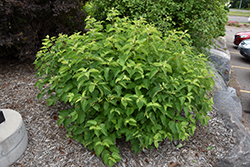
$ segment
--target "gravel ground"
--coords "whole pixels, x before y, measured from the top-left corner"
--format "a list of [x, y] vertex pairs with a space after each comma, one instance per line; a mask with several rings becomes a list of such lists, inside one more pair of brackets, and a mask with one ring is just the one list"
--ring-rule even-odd
[[[65, 129], [61, 127], [57, 127], [58, 111], [68, 107], [62, 103], [58, 103], [54, 106], [47, 107], [45, 99], [37, 100], [36, 96], [39, 92], [38, 88], [33, 87], [36, 81], [34, 67], [32, 63], [22, 62], [15, 60], [6, 60], [0, 59], [0, 108], [4, 109], [9, 108], [17, 111], [22, 115], [28, 134], [29, 140], [27, 149], [17, 162], [11, 165], [11, 167], [91, 167], [95, 166], [100, 167], [105, 167], [100, 157], [96, 157], [94, 151], [89, 151], [81, 144], [73, 140], [67, 138]], [[130, 149], [130, 144], [122, 140], [117, 141], [117, 145], [121, 152], [122, 161], [113, 165], [119, 167], [173, 167], [177, 166], [186, 167], [212, 167], [218, 160], [224, 156], [231, 150], [235, 143], [235, 139], [232, 135], [232, 129], [226, 127], [224, 123], [216, 114], [216, 108], [209, 114], [212, 118], [206, 127], [198, 126], [194, 136], [190, 138], [189, 142], [184, 141], [181, 148], [177, 148], [178, 142], [173, 142], [166, 140], [160, 143], [159, 149], [154, 149], [141, 151], [135, 155]]]

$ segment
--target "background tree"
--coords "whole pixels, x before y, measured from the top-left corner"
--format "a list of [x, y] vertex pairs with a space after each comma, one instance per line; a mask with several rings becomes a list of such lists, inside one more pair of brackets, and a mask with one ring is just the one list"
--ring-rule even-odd
[[[239, 7], [242, 9], [248, 9], [248, 5], [250, 5], [250, 0], [236, 0], [231, 0], [231, 8], [239, 8]], [[240, 6], [241, 1], [242, 1], [241, 7]]]
[[211, 44], [213, 39], [221, 35], [224, 35], [225, 27], [226, 22], [227, 24], [227, 11], [223, 9], [226, 2], [226, 0], [200, 0], [202, 1], [190, 0], [185, 1], [179, 0], [157, 0], [159, 1], [147, 0], [94, 0], [90, 2], [92, 2], [95, 10], [94, 17], [99, 20], [105, 21], [107, 16], [107, 12], [114, 7], [120, 12], [121, 12], [122, 16], [126, 16], [132, 19], [137, 18], [144, 17], [148, 23], [154, 24], [164, 34], [167, 29], [175, 29], [183, 31], [187, 30], [189, 34], [191, 34], [193, 45], [199, 48], [205, 47]]
[[85, 22], [86, 14], [82, 8], [87, 0], [69, 0], [65, 1], [57, 0], [25, 0], [27, 1], [19, 0], [0, 0], [0, 48], [1, 56], [18, 56], [23, 58], [27, 57], [34, 56], [39, 48], [40, 48], [42, 43], [42, 39], [47, 35], [53, 35], [55, 36], [59, 33], [73, 34], [75, 30], [84, 31]]

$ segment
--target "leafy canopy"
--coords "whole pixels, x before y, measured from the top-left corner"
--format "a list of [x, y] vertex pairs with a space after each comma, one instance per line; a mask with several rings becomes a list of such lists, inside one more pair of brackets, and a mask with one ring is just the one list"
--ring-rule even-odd
[[42, 39], [44, 39], [46, 35], [57, 35], [58, 33], [73, 34], [76, 30], [80, 31], [84, 31], [85, 26], [86, 12], [82, 9], [87, 0], [80, 0], [82, 1], [71, 0], [63, 1], [59, 0], [0, 0], [0, 52], [1, 52], [0, 56], [8, 57], [13, 56], [25, 59], [30, 57], [34, 59], [36, 54], [42, 43]]
[[191, 37], [194, 47], [195, 45], [199, 50], [212, 44], [213, 39], [225, 34], [225, 26], [227, 22], [227, 11], [223, 9], [227, 0], [199, 0], [201, 1], [193, 0], [158, 0], [156, 1], [150, 0], [93, 0], [90, 2], [93, 3], [95, 12], [94, 17], [98, 20], [106, 22], [107, 25], [110, 20], [106, 20], [108, 11], [114, 7], [120, 12], [122, 17], [128, 17], [131, 19], [138, 19], [141, 17], [145, 18], [147, 22], [155, 25], [164, 35], [168, 35], [167, 30], [170, 29], [175, 29], [179, 31], [185, 31], [187, 30]]
[[211, 110], [212, 99], [206, 97], [206, 91], [212, 90], [213, 80], [209, 75], [203, 54], [198, 55], [193, 53], [192, 48], [184, 38], [190, 37], [187, 33], [179, 31], [166, 31], [165, 38], [153, 25], [147, 24], [143, 18], [132, 21], [127, 18], [119, 18], [117, 10], [112, 10], [108, 15], [107, 20], [111, 22], [104, 28], [101, 23], [92, 18], [87, 18], [87, 27], [91, 30], [85, 35], [76, 34], [69, 36], [60, 34], [58, 38], [53, 37], [44, 39], [43, 46], [37, 55], [36, 64], [37, 71], [36, 76], [41, 78], [36, 84], [41, 91], [38, 95], [39, 99], [46, 94], [51, 95], [47, 100], [48, 106], [54, 104], [59, 100], [71, 104], [72, 108], [60, 112], [58, 125], [63, 124], [69, 132], [68, 137], [72, 137], [90, 149], [94, 149], [97, 156], [101, 156], [105, 164], [112, 165], [120, 160], [119, 151], [116, 146], [116, 139], [124, 138], [132, 144], [132, 149], [137, 153], [143, 148], [159, 147], [158, 142], [166, 138], [177, 140], [188, 140], [189, 136], [194, 134], [198, 120], [204, 125], [208, 120], [207, 112]]

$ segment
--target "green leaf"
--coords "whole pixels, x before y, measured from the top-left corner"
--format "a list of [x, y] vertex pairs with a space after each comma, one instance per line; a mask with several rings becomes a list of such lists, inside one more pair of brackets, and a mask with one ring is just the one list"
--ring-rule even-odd
[[97, 122], [94, 120], [88, 120], [85, 126], [97, 125]]
[[65, 92], [69, 92], [69, 90], [71, 90], [74, 86], [71, 84], [70, 83], [66, 84], [63, 88], [64, 93]]
[[101, 130], [102, 133], [106, 136], [108, 136], [107, 129], [105, 126], [105, 124], [100, 124]]
[[47, 93], [39, 93], [37, 96], [38, 101], [39, 100]]
[[113, 151], [112, 156], [116, 161], [117, 162], [119, 162], [121, 159], [120, 155], [116, 152], [114, 152]]
[[161, 135], [158, 133], [157, 132], [153, 138], [155, 140], [157, 140], [161, 138]]
[[63, 93], [61, 98], [64, 103], [67, 103], [68, 99], [69, 101], [68, 93]]
[[95, 88], [95, 84], [93, 83], [92, 82], [89, 86], [89, 90], [91, 94], [93, 92]]
[[51, 106], [52, 105], [54, 101], [50, 99], [46, 99], [48, 100], [47, 106]]
[[119, 153], [120, 152], [118, 148], [114, 145], [113, 145], [109, 147], [109, 149], [112, 153], [113, 152]]
[[110, 157], [109, 158], [109, 162], [108, 160], [109, 167], [112, 167], [116, 161], [114, 158]]
[[153, 113], [150, 113], [149, 117], [152, 123], [156, 126], [157, 122], [155, 116], [154, 117]]
[[173, 134], [177, 133], [176, 132], [175, 122], [174, 121], [170, 121], [169, 123], [169, 127]]
[[157, 69], [155, 69], [145, 75], [149, 76], [150, 80], [151, 79], [156, 75], [159, 70]]
[[60, 73], [64, 73], [70, 69], [70, 67], [68, 66], [62, 66], [59, 70]]
[[61, 110], [63, 111], [59, 111], [60, 115], [63, 117], [67, 117], [69, 115], [69, 111], [67, 110]]
[[129, 116], [134, 112], [134, 109], [132, 108], [127, 108], [126, 111], [126, 115]]
[[207, 147], [207, 150], [214, 150], [215, 148], [211, 146]]
[[183, 146], [180, 142], [176, 147], [177, 148], [181, 148]]
[[149, 90], [150, 80], [149, 79], [144, 79], [143, 82], [147, 90], [148, 88]]
[[161, 117], [160, 115], [161, 122], [166, 128], [168, 126], [168, 122], [166, 117], [164, 116], [166, 115], [162, 115]]
[[182, 107], [184, 103], [186, 98], [184, 97], [180, 97], [179, 99], [181, 103], [181, 105]]
[[100, 145], [98, 145], [94, 147], [95, 152], [97, 157], [99, 157], [103, 150], [104, 150], [104, 146]]
[[173, 109], [169, 109], [166, 113], [167, 116], [172, 119], [173, 117], [174, 119], [175, 114], [175, 110]]
[[122, 87], [120, 85], [116, 85], [114, 89], [117, 93], [118, 97], [120, 97], [122, 93]]
[[[97, 137], [101, 136], [100, 135], [100, 131], [98, 127], [99, 127], [98, 125], [96, 128], [95, 126], [94, 132]], [[89, 129], [92, 128], [91, 126]]]
[[110, 156], [110, 155], [109, 151], [105, 149], [104, 151], [103, 149], [102, 155], [101, 155], [105, 165], [109, 164], [108, 163], [108, 160]]
[[153, 99], [159, 92], [163, 90], [161, 87], [157, 86], [155, 87], [154, 87], [151, 94], [150, 95]]
[[59, 126], [65, 121], [63, 120], [65, 119], [61, 118], [59, 119], [58, 120], [57, 125]]
[[64, 122], [64, 127], [65, 127], [71, 123], [72, 121], [72, 119], [70, 118], [65, 118], [63, 124]]
[[83, 133], [84, 129], [83, 127], [79, 127], [73, 132], [75, 135]]
[[73, 116], [72, 117], [72, 121], [74, 122], [78, 117], [78, 113], [75, 111], [69, 115]]
[[174, 119], [177, 120], [182, 121], [186, 121], [186, 118], [183, 117], [179, 115], [180, 116], [175, 116]]
[[142, 105], [147, 105], [147, 102], [145, 98], [144, 99], [142, 94], [141, 97], [140, 95], [136, 101], [137, 107], [138, 105], [139, 110], [142, 110], [140, 109], [144, 106]]
[[183, 122], [181, 122], [182, 127], [183, 126], [186, 126], [190, 123], [185, 121]]
[[78, 119], [77, 123], [82, 124], [84, 121], [86, 117], [86, 115], [81, 109], [78, 114]]
[[81, 103], [82, 110], [85, 111], [86, 111], [88, 105], [88, 101], [87, 100], [83, 100]]
[[147, 104], [147, 107], [155, 107], [160, 109], [161, 107], [162, 106], [158, 103], [151, 102]]
[[[188, 92], [190, 92], [193, 88], [193, 86], [192, 85], [188, 85]], [[191, 81], [190, 80], [190, 82], [191, 82]]]
[[132, 139], [134, 140], [131, 140], [132, 147], [131, 150], [135, 150], [134, 151], [136, 155], [141, 149], [139, 141], [136, 139]]
[[157, 149], [159, 146], [159, 144], [157, 140], [154, 140], [154, 144]]
[[171, 142], [173, 139], [173, 137], [171, 133], [167, 133], [167, 137]]
[[110, 145], [114, 145], [114, 144], [111, 140], [107, 138], [108, 139], [104, 139], [103, 141], [103, 145], [107, 146], [108, 148]]
[[39, 83], [38, 87], [41, 92], [42, 89], [45, 84], [43, 83]]

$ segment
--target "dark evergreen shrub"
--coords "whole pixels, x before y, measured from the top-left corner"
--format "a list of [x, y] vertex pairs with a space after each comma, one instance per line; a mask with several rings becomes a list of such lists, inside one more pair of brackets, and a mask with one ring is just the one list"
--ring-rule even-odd
[[83, 5], [88, 1], [86, 0], [81, 1], [77, 0], [69, 0], [65, 1], [59, 0], [0, 0], [0, 56], [17, 56], [21, 58], [33, 57], [41, 46], [41, 39], [45, 38], [46, 35], [56, 35], [59, 33], [73, 34], [76, 30], [80, 31], [84, 31], [86, 14], [82, 9]]

